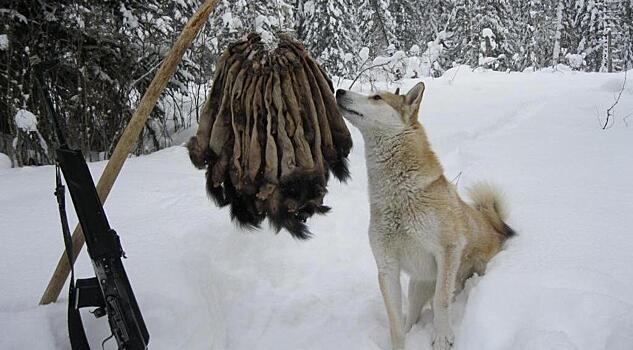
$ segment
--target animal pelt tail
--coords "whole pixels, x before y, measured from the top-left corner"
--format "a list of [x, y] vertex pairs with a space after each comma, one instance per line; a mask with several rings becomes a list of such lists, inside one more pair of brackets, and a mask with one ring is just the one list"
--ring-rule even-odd
[[481, 182], [473, 185], [469, 190], [469, 194], [473, 204], [474, 208], [480, 212], [493, 227], [497, 231], [507, 238], [514, 236], [517, 233], [505, 223], [507, 216], [507, 206], [500, 191], [496, 187], [489, 183]]

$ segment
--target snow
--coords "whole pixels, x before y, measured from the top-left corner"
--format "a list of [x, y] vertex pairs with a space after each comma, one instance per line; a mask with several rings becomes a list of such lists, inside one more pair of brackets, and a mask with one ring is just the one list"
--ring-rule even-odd
[[238, 18], [234, 17], [232, 13], [229, 11], [227, 11], [222, 15], [223, 25], [228, 28], [230, 32], [234, 32], [239, 30], [239, 29], [243, 27], [243, 25], [242, 21]]
[[570, 66], [576, 69], [580, 69], [583, 65], [584, 63], [584, 59], [583, 55], [579, 54], [574, 54], [568, 53], [565, 57], [567, 60]]
[[24, 109], [19, 109], [14, 118], [17, 128], [23, 131], [28, 132], [37, 132], [37, 119], [35, 115], [29, 111]]
[[367, 61], [369, 57], [369, 49], [368, 47], [364, 47], [360, 50], [359, 55], [360, 61], [363, 62], [363, 63]]
[[[16, 127], [24, 132], [29, 133], [33, 133], [37, 136], [39, 145], [41, 146], [45, 153], [47, 153], [48, 148], [47, 144], [42, 135], [37, 128], [37, 117], [33, 113], [29, 111], [24, 109], [19, 109], [14, 118]], [[15, 149], [17, 141], [17, 137], [14, 141], [13, 146]]]
[[303, 4], [303, 14], [307, 16], [312, 16], [314, 13], [316, 9], [316, 7], [314, 1], [308, 1]]
[[[633, 110], [633, 90], [626, 90], [615, 110], [615, 125], [602, 131], [600, 118], [613, 101], [613, 81], [622, 81], [624, 74], [582, 73], [561, 70], [529, 73], [502, 73], [455, 67], [438, 79], [424, 79], [427, 87], [420, 118], [450, 180], [460, 174], [459, 190], [480, 179], [492, 180], [503, 189], [511, 207], [509, 224], [519, 233], [491, 262], [486, 275], [468, 280], [466, 291], [456, 297], [453, 322], [456, 334], [456, 349], [496, 350], [509, 349], [630, 349], [633, 342], [633, 226], [632, 157], [633, 131], [622, 119]], [[334, 211], [309, 222], [316, 237], [308, 242], [295, 241], [283, 232], [275, 236], [268, 228], [258, 232], [241, 232], [230, 223], [228, 211], [215, 208], [204, 194], [204, 172], [193, 168], [183, 147], [172, 147], [150, 155], [128, 159], [105, 207], [111, 223], [119, 233], [128, 257], [125, 264], [150, 332], [152, 349], [306, 349], [389, 349], [388, 325], [367, 236], [368, 210], [362, 137], [352, 128], [355, 145], [350, 160], [353, 179], [344, 185], [331, 180], [326, 202]], [[0, 169], [0, 219], [3, 231], [3, 253], [0, 258], [0, 349], [68, 349], [65, 321], [66, 295], [56, 304], [45, 306], [36, 305], [63, 247], [55, 201], [52, 195], [54, 167]], [[407, 349], [430, 349], [431, 311], [425, 310], [421, 321], [407, 336]], [[95, 320], [85, 312], [87, 331], [95, 349], [109, 333], [105, 319]], [[93, 271], [84, 251], [76, 265], [79, 277], [89, 277]], [[94, 177], [98, 177], [106, 163], [89, 164]], [[403, 92], [419, 80], [400, 81]], [[71, 226], [77, 221], [69, 207]], [[393, 86], [382, 83], [379, 87], [393, 91]], [[356, 86], [367, 93], [370, 86]]]
[[[375, 80], [382, 81], [394, 81], [403, 78], [416, 78], [432, 76], [434, 72], [439, 70], [437, 62], [445, 47], [440, 43], [447, 38], [446, 32], [441, 32], [436, 35], [435, 40], [428, 42], [426, 50], [423, 53], [418, 45], [412, 45], [409, 51], [410, 55], [400, 50], [395, 52], [395, 46], [391, 45], [387, 51], [392, 52], [389, 57], [380, 55], [376, 56], [368, 67], [364, 77], [371, 81]], [[359, 53], [361, 68], [365, 68], [369, 52], [369, 48], [363, 48]]]
[[[497, 44], [495, 38], [496, 38], [493, 32], [490, 28], [484, 28], [482, 31], [482, 36], [483, 40], [481, 40], [480, 47], [482, 52], [485, 53], [489, 51], [490, 50], [494, 50], [497, 48]], [[480, 61], [479, 65], [482, 65], [481, 60]]]
[[0, 50], [4, 50], [8, 49], [9, 45], [8, 37], [7, 34], [0, 34]]
[[119, 10], [122, 15], [123, 15], [124, 23], [128, 28], [133, 29], [138, 28], [139, 24], [138, 19], [131, 11], [126, 8], [124, 4], [121, 4]]
[[478, 60], [478, 64], [481, 66], [487, 66], [497, 61], [497, 58], [493, 57], [482, 57], [480, 56]]
[[351, 53], [346, 53], [343, 58], [343, 59], [346, 64], [353, 61], [354, 57], [355, 56]]
[[0, 169], [8, 169], [12, 167], [12, 162], [9, 156], [3, 153], [0, 153]]

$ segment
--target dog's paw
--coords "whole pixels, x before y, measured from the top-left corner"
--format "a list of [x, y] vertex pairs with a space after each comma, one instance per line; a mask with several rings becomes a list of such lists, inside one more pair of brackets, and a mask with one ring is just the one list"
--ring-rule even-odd
[[452, 332], [444, 333], [437, 333], [437, 331], [433, 338], [432, 347], [433, 345], [433, 350], [449, 350], [453, 348], [454, 340], [454, 336]]

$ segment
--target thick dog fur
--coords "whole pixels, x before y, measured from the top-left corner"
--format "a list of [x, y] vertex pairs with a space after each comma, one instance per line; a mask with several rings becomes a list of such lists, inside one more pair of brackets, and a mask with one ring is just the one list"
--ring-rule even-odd
[[[474, 273], [483, 274], [487, 263], [502, 247], [505, 240], [513, 235], [514, 231], [504, 223], [506, 212], [498, 193], [491, 185], [479, 184], [471, 189], [472, 206], [462, 201], [455, 188], [443, 175], [443, 170], [428, 141], [424, 129], [417, 119], [425, 84], [419, 83], [403, 96], [386, 92], [366, 96], [343, 90], [337, 91], [337, 103], [345, 118], [360, 130], [364, 138], [369, 185], [371, 215], [369, 232], [371, 248], [377, 263], [379, 284], [384, 300], [390, 325], [393, 350], [404, 349], [405, 334], [418, 320], [422, 309], [429, 300], [434, 313], [433, 324], [433, 350], [452, 349], [454, 337], [451, 327], [450, 308], [455, 291], [461, 289], [465, 280]], [[405, 318], [402, 309], [400, 274], [402, 270], [410, 275], [408, 311]]]

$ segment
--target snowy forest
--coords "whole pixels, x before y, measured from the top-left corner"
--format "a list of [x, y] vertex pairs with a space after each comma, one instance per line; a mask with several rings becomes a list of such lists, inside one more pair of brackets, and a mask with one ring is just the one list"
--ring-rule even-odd
[[[0, 5], [0, 223], [3, 250], [0, 256], [0, 349], [59, 350], [76, 349], [79, 324], [91, 349], [214, 350], [633, 350], [633, 116], [633, 0], [1, 0]], [[143, 342], [138, 347], [121, 345], [128, 340]]]
[[[149, 153], [173, 144], [173, 135], [195, 124], [213, 73], [215, 60], [228, 43], [250, 31], [258, 31], [265, 36], [280, 31], [289, 32], [297, 37], [334, 77], [365, 81], [396, 81], [403, 78], [437, 77], [456, 65], [499, 71], [537, 70], [562, 64], [578, 71], [599, 72], [621, 71], [633, 66], [633, 0], [385, 0], [299, 1], [223, 0], [186, 55], [176, 75], [170, 82], [139, 139], [135, 154]], [[136, 105], [180, 30], [201, 1], [193, 0], [104, 1], [82, 0], [54, 1], [7, 0], [0, 9], [0, 123], [0, 152], [8, 155], [13, 166], [52, 164], [53, 137], [34, 73], [36, 66], [48, 72], [46, 82], [62, 119], [62, 127], [72, 146], [80, 148], [93, 160], [107, 159]]]

